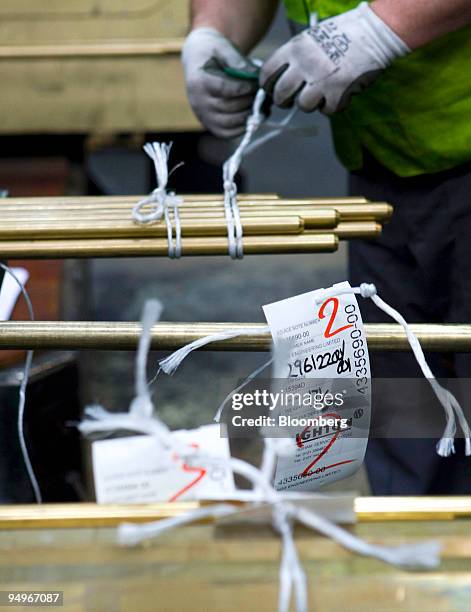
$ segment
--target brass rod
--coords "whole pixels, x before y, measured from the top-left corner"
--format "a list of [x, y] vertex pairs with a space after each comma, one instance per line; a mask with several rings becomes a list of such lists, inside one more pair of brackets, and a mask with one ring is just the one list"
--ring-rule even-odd
[[452, 520], [458, 518], [471, 518], [471, 496], [433, 496], [427, 497], [408, 496], [404, 497], [359, 497], [355, 499], [354, 507], [358, 520], [362, 522], [377, 522], [405, 520], [409, 521], [414, 520]]
[[[116, 504], [74, 503], [7, 505], [0, 506], [0, 529], [7, 530], [29, 529], [80, 528], [114, 527], [123, 522], [145, 522], [178, 516], [208, 505], [208, 502], [198, 502], [182, 502], [120, 505]], [[357, 520], [361, 523], [399, 521], [442, 521], [471, 518], [471, 496], [452, 496], [448, 497], [357, 497], [353, 503]], [[245, 505], [240, 504], [242, 510]]]
[[[62, 322], [27, 322], [8, 321], [0, 323], [0, 349], [60, 349], [135, 350], [141, 333], [141, 325], [136, 322], [88, 322], [84, 321]], [[270, 350], [271, 338], [263, 323], [195, 323], [167, 322], [156, 324], [152, 331], [152, 349], [157, 350], [174, 350], [203, 337], [230, 329], [248, 329], [263, 332], [259, 335], [244, 334], [239, 337], [212, 343], [202, 350], [229, 351], [244, 351], [265, 352]], [[471, 352], [471, 325], [463, 324], [412, 324], [411, 328], [417, 336], [425, 350], [445, 352]], [[365, 324], [368, 346], [371, 351], [409, 351], [410, 347], [403, 328], [396, 324]]]
[[[389, 220], [392, 214], [393, 208], [391, 205], [385, 202], [358, 202], [340, 201], [333, 203], [304, 199], [306, 200], [281, 199], [274, 202], [266, 201], [254, 201], [248, 200], [239, 202], [240, 209], [246, 209], [250, 210], [257, 209], [263, 210], [267, 207], [277, 208], [282, 207], [288, 210], [292, 208], [303, 210], [307, 207], [310, 208], [334, 208], [347, 219], [353, 216], [358, 216], [362, 215], [366, 218], [377, 218], [383, 220]], [[219, 207], [219, 202], [209, 202], [205, 204], [208, 208]], [[197, 203], [189, 202], [187, 208], [193, 208], [198, 207]]]
[[378, 237], [382, 231], [382, 225], [372, 221], [360, 221], [356, 222], [341, 222], [334, 229], [326, 230], [325, 229], [305, 230], [304, 235], [319, 235], [328, 231], [333, 233], [341, 240], [365, 238], [369, 239]]
[[[39, 240], [66, 240], [70, 241], [95, 238], [118, 239], [163, 238], [166, 234], [166, 226], [158, 225], [150, 226], [140, 226], [120, 224], [109, 225], [101, 223], [94, 227], [80, 224], [68, 226], [55, 225], [10, 227], [3, 227], [0, 220], [0, 240], [10, 241]], [[307, 225], [310, 229], [306, 229], [306, 223], [303, 218], [279, 218], [276, 223], [274, 217], [258, 223], [243, 223], [244, 236], [303, 235], [307, 236], [326, 235], [334, 234], [341, 240], [364, 238], [375, 238], [382, 233], [382, 225], [373, 221], [347, 222], [341, 223], [337, 226], [322, 226], [313, 228], [312, 224]], [[186, 237], [219, 237], [227, 235], [227, 226], [215, 223], [205, 224], [181, 224], [181, 236]]]
[[[108, 205], [127, 207], [132, 207], [140, 200], [148, 196], [144, 195], [109, 196], [74, 196], [34, 197], [9, 197], [1, 201], [0, 209], [12, 207], [17, 208], [52, 208], [72, 206], [88, 206], [97, 207]], [[332, 206], [339, 204], [369, 204], [370, 201], [362, 197], [318, 198], [299, 198], [295, 200], [279, 198], [278, 194], [261, 193], [257, 194], [238, 194], [238, 201], [242, 203], [248, 202], [263, 203], [295, 202], [301, 205]], [[187, 204], [204, 202], [223, 205], [223, 194], [179, 194]]]
[[[44, 220], [33, 220], [26, 222], [17, 219], [13, 221], [0, 221], [0, 240], [34, 240], [38, 239], [47, 240], [53, 239], [66, 240], [86, 238], [129, 238], [152, 237], [161, 238], [167, 236], [167, 228], [164, 222], [151, 224], [139, 225], [129, 221], [117, 221], [108, 222], [98, 219], [94, 222], [80, 221], [71, 221], [66, 218], [61, 221], [48, 222]], [[302, 233], [304, 229], [304, 220], [298, 216], [284, 217], [273, 216], [265, 219], [256, 217], [243, 219], [242, 223], [244, 235], [248, 236], [261, 235], [298, 234]], [[181, 219], [181, 236], [186, 237], [227, 236], [227, 223], [222, 219], [212, 218], [202, 219]]]
[[[39, 240], [0, 241], [0, 258], [9, 259], [51, 259], [105, 257], [143, 257], [168, 256], [168, 240], [157, 238], [147, 238], [117, 239]], [[338, 238], [333, 234], [305, 235], [246, 236], [243, 240], [245, 255], [266, 254], [309, 253], [332, 252], [338, 248]], [[207, 238], [182, 238], [182, 256], [215, 256], [228, 254], [228, 243], [225, 237], [211, 237]]]
[[[129, 196], [65, 196], [43, 197], [29, 197], [21, 198], [9, 197], [2, 200], [0, 204], [0, 210], [52, 210], [74, 208], [80, 210], [84, 208], [97, 209], [131, 209], [141, 200], [148, 197], [139, 195]], [[181, 195], [184, 205], [210, 205], [218, 205], [223, 206], [223, 194], [195, 194]], [[263, 203], [275, 204], [282, 201], [276, 194], [238, 194], [238, 201], [242, 203], [265, 204]], [[368, 201], [358, 201], [353, 198], [352, 204], [367, 204]], [[347, 204], [351, 201], [346, 198], [340, 201]], [[329, 207], [333, 205], [329, 200], [324, 203]], [[316, 204], [322, 201], [315, 199]], [[334, 200], [334, 204], [340, 203]]]
[[[106, 199], [100, 200], [90, 197], [88, 201], [76, 201], [74, 197], [68, 201], [48, 202], [29, 202], [25, 200], [16, 202], [12, 199], [4, 199], [0, 204], [0, 212], [31, 212], [77, 210], [90, 210], [97, 211], [102, 210], [131, 211], [138, 200], [130, 199], [122, 201]], [[359, 210], [368, 209], [372, 204], [375, 209], [379, 203], [384, 211], [389, 211], [389, 205], [385, 208], [385, 202], [351, 202], [346, 199], [335, 201], [328, 201], [317, 199], [303, 200], [242, 198], [238, 197], [239, 208], [251, 208], [256, 207], [262, 209], [269, 207], [282, 208], [280, 207], [317, 208], [358, 207]], [[218, 208], [224, 211], [224, 205], [222, 195], [212, 198], [207, 197], [196, 200], [183, 200], [179, 207], [181, 209], [211, 209]], [[152, 205], [148, 205], [149, 210]]]
[[0, 529], [74, 528], [97, 527], [113, 527], [124, 521], [143, 522], [178, 516], [192, 510], [198, 509], [202, 504], [198, 502], [173, 502], [167, 503], [124, 505], [110, 504], [100, 505], [93, 503], [69, 503], [33, 505], [34, 504], [0, 506]]
[[[65, 224], [69, 227], [77, 223], [91, 225], [96, 228], [97, 224], [120, 222], [131, 224], [135, 227], [144, 227], [133, 223], [129, 209], [115, 210], [77, 210], [60, 209], [41, 211], [4, 211], [0, 210], [0, 228], [7, 228], [15, 224], [22, 227], [20, 228], [50, 224]], [[340, 218], [339, 214], [335, 208], [326, 209], [318, 208], [305, 208], [298, 210], [293, 207], [284, 209], [283, 207], [275, 206], [268, 208], [241, 209], [240, 214], [241, 220], [257, 218], [261, 222], [268, 218], [289, 217], [297, 216], [302, 217], [306, 228], [335, 228]], [[179, 209], [179, 215], [182, 222], [189, 220], [218, 219], [226, 224], [224, 208], [208, 209]], [[150, 223], [148, 227], [154, 227], [159, 224], [165, 226], [164, 219]]]
[[[339, 213], [341, 221], [363, 221], [374, 220], [380, 222], [386, 222], [390, 220], [393, 212], [393, 208], [390, 204], [382, 202], [352, 203], [347, 203], [343, 203], [333, 204], [332, 207]], [[282, 206], [288, 211], [291, 207], [302, 212], [305, 206], [312, 208], [321, 207], [327, 205], [314, 202], [306, 202], [298, 200], [280, 200], [280, 202], [275, 204], [275, 207]], [[240, 202], [240, 210], [251, 209], [264, 210], [266, 205], [265, 203]]]

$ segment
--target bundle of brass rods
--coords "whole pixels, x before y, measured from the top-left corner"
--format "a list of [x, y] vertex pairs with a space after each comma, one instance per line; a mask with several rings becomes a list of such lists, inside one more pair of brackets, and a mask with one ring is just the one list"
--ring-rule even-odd
[[[62, 322], [37, 321], [29, 322], [6, 321], [0, 323], [0, 349], [53, 349], [64, 350], [85, 349], [108, 350], [135, 350], [142, 332], [142, 325], [137, 322], [88, 322], [84, 321]], [[205, 345], [202, 350], [229, 351], [247, 351], [262, 352], [269, 351], [271, 347], [271, 338], [263, 323], [200, 323], [162, 322], [155, 325], [152, 330], [152, 350], [175, 350], [189, 343], [209, 335], [233, 329], [260, 331], [260, 335], [243, 334], [237, 337]], [[463, 324], [413, 324], [411, 327], [425, 350], [444, 352], [471, 352], [471, 325]], [[399, 324], [365, 324], [368, 348], [373, 351], [411, 351], [405, 332]]]
[[[131, 210], [141, 196], [111, 196], [99, 197], [85, 196], [81, 197], [37, 198], [16, 198], [6, 199], [0, 203], [0, 258], [52, 258], [146, 256], [164, 256], [168, 254], [167, 227], [163, 219], [146, 224], [136, 224], [131, 218]], [[239, 197], [240, 214], [244, 237], [244, 254], [300, 253], [329, 252], [336, 250], [339, 240], [357, 238], [375, 238], [381, 231], [381, 224], [389, 219], [392, 209], [389, 204], [369, 202], [364, 198], [281, 199], [272, 194], [244, 195]], [[179, 211], [181, 230], [182, 255], [227, 255], [227, 224], [221, 195], [184, 196]]]

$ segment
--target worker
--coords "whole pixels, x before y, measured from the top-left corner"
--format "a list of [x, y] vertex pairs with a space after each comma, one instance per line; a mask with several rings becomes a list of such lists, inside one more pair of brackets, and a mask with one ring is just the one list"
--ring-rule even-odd
[[[330, 117], [336, 153], [350, 173], [350, 193], [394, 204], [394, 216], [379, 239], [370, 242], [354, 241], [349, 250], [350, 283], [375, 282], [381, 296], [412, 323], [471, 322], [471, 0], [375, 0], [369, 4], [355, 0], [285, 0], [288, 17], [302, 27], [300, 32], [270, 56], [261, 69], [260, 84], [271, 95], [275, 104], [285, 109], [295, 104], [304, 112], [320, 111]], [[185, 43], [182, 56], [190, 103], [202, 123], [218, 137], [232, 138], [242, 134], [257, 84], [202, 69], [209, 60], [244, 71], [255, 69], [247, 54], [267, 31], [277, 9], [278, 0], [192, 0], [192, 29]], [[456, 454], [443, 459], [436, 454], [436, 440], [429, 436], [424, 420], [424, 432], [413, 430], [409, 438], [390, 435], [370, 439], [365, 460], [373, 494], [406, 494], [471, 493], [471, 458], [463, 456], [463, 440], [456, 440]], [[385, 415], [394, 415], [398, 409], [400, 378], [420, 376], [417, 365], [410, 354], [376, 354], [372, 360], [372, 377], [394, 377], [397, 393], [383, 393], [374, 407], [383, 423]], [[439, 376], [471, 377], [471, 363], [468, 355], [430, 355], [431, 369]], [[364, 319], [371, 323], [387, 320], [369, 299], [361, 303]]]

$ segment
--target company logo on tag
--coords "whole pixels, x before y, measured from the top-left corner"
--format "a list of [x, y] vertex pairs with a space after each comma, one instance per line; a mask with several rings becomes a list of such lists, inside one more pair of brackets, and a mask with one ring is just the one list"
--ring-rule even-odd
[[[316, 442], [325, 437], [325, 444], [301, 474], [304, 477], [312, 475], [311, 470], [329, 451], [339, 436], [346, 429], [339, 426], [334, 428], [327, 426], [322, 426], [318, 427], [310, 425], [304, 429], [302, 433], [296, 435], [296, 443], [298, 448], [302, 449], [305, 445], [311, 441]], [[342, 417], [334, 412], [324, 415], [324, 419], [334, 419], [340, 422]], [[321, 469], [324, 471], [340, 464], [336, 463], [329, 466], [325, 466]], [[351, 463], [354, 460], [347, 460], [340, 463], [341, 464]], [[348, 425], [350, 428], [352, 422], [350, 418]], [[330, 432], [322, 433], [322, 430], [330, 430]], [[314, 435], [320, 430], [319, 435]]]

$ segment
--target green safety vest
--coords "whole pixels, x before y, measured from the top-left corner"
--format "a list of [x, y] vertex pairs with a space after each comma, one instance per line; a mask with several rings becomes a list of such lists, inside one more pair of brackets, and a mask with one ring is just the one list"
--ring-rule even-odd
[[[363, 150], [367, 150], [382, 164], [400, 176], [411, 176], [442, 171], [471, 161], [471, 28], [467, 27], [443, 37], [408, 55], [395, 61], [380, 78], [359, 95], [353, 97], [347, 109], [331, 117], [331, 122], [336, 152], [343, 164], [350, 170], [359, 170], [363, 164]], [[320, 19], [330, 17], [356, 7], [361, 0], [285, 0], [288, 18], [300, 23], [307, 23], [306, 6], [312, 11], [316, 11]]]

